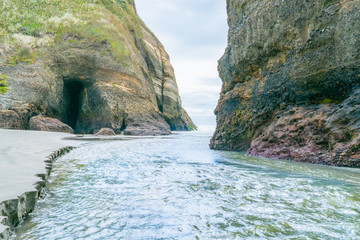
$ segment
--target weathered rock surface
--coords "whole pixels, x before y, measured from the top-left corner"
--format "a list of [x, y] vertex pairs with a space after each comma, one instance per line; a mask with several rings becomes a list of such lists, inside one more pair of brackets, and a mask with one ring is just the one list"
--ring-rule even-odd
[[29, 124], [30, 130], [42, 131], [59, 132], [70, 133], [74, 133], [74, 131], [71, 127], [66, 124], [63, 123], [57, 119], [45, 117], [41, 115], [37, 115], [39, 116], [35, 116], [30, 119]]
[[117, 134], [111, 129], [107, 128], [103, 128], [101, 129], [94, 134], [96, 136], [114, 136]]
[[164, 135], [168, 135], [170, 134], [170, 130], [166, 129], [162, 129], [156, 128], [151, 125], [137, 124], [132, 124], [134, 125], [131, 125], [124, 131], [124, 135], [143, 136], [149, 136]]
[[314, 106], [306, 106], [294, 107], [279, 113], [276, 120], [264, 129], [261, 135], [252, 141], [251, 148], [247, 151], [251, 155], [259, 155], [276, 158], [287, 159], [293, 159], [297, 161], [320, 163], [330, 165], [343, 166], [360, 167], [360, 136], [358, 130], [360, 127], [360, 89], [348, 99], [339, 104], [330, 105], [326, 104]]
[[21, 121], [20, 117], [15, 111], [11, 110], [0, 110], [0, 128], [7, 129], [20, 129], [21, 127]]
[[211, 147], [216, 149], [246, 151], [250, 154], [269, 157], [343, 166], [360, 167], [359, 149], [360, 117], [359, 107], [360, 69], [360, 2], [355, 0], [316, 0], [312, 1], [300, 0], [289, 1], [273, 0], [269, 1], [227, 0], [228, 19], [229, 29], [228, 46], [224, 55], [219, 62], [219, 70], [223, 83], [220, 99], [215, 112], [217, 116], [217, 129], [211, 141]]
[[170, 134], [170, 130], [165, 123], [156, 127], [154, 127], [154, 125], [153, 121], [157, 121], [155, 115], [153, 119], [146, 118], [144, 115], [143, 117], [138, 119], [140, 120], [134, 121], [130, 124], [128, 126], [124, 131], [124, 135], [140, 135], [144, 136], [155, 135], [166, 135]]
[[21, 129], [27, 129], [29, 118], [38, 114], [57, 119], [73, 128], [76, 133], [93, 133], [100, 128], [112, 128], [117, 134], [129, 126], [132, 128], [144, 119], [148, 120], [155, 132], [167, 133], [171, 130], [189, 130], [193, 124], [182, 108], [173, 68], [168, 55], [159, 41], [136, 14], [135, 6], [133, 0], [99, 1], [66, 0], [58, 1], [27, 1], [25, 8], [23, 1], [0, 1], [0, 74], [7, 85], [7, 92], [0, 97], [0, 109], [22, 108], [20, 118], [27, 120], [22, 123]]

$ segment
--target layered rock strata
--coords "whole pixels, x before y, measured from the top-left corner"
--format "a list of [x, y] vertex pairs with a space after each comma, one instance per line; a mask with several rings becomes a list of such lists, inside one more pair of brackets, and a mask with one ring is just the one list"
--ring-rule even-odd
[[68, 125], [77, 133], [94, 133], [102, 128], [111, 128], [117, 133], [127, 129], [128, 134], [154, 133], [161, 134], [169, 134], [171, 130], [190, 130], [194, 124], [182, 108], [173, 68], [168, 55], [160, 42], [141, 20], [136, 13], [134, 1], [130, 0], [100, 1], [67, 0], [57, 1], [46, 0], [40, 1], [22, 1], [2, 0], [0, 6], [0, 81], [4, 95], [0, 96], [0, 127], [15, 129], [29, 129], [29, 118], [41, 114], [46, 117], [55, 118]]
[[360, 167], [360, 94], [360, 0], [316, 0], [312, 1], [300, 0], [287, 1], [273, 0], [250, 1], [246, 0], [227, 0], [228, 21], [229, 27], [228, 46], [224, 55], [219, 62], [219, 70], [223, 83], [220, 100], [215, 111], [217, 118], [217, 129], [211, 141], [211, 147], [215, 149], [245, 151], [252, 155], [342, 166]]

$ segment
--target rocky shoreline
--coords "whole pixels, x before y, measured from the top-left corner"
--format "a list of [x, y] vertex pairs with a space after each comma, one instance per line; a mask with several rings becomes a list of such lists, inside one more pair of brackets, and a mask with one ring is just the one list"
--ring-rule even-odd
[[337, 166], [360, 167], [360, 15], [360, 1], [344, 0], [329, 1], [321, 0], [307, 1], [303, 0], [285, 1], [278, 0], [264, 1], [227, 0], [227, 6], [229, 30], [228, 37], [228, 46], [223, 57], [219, 60], [219, 71], [223, 84], [220, 99], [215, 112], [217, 116], [217, 128], [210, 145], [212, 149], [243, 151], [252, 155]]

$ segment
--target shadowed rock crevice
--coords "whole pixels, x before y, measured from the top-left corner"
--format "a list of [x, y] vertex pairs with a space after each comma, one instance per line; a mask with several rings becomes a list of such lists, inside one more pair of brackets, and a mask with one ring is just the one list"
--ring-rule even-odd
[[65, 107], [67, 110], [65, 118], [67, 120], [64, 122], [74, 129], [76, 134], [76, 129], [78, 122], [79, 114], [83, 103], [83, 99], [84, 95], [83, 93], [85, 89], [85, 85], [81, 80], [77, 79], [72, 79], [68, 80], [64, 80], [64, 101], [66, 105]]

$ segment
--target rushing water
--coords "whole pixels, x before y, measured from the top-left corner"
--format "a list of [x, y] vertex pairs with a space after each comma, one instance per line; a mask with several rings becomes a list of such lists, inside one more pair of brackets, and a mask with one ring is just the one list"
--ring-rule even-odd
[[104, 141], [88, 143], [58, 160], [53, 169], [47, 197], [37, 203], [36, 209], [17, 231], [17, 239], [53, 240], [58, 239], [322, 239], [360, 239], [360, 175], [358, 171], [244, 156], [244, 154], [209, 150], [208, 145], [210, 134], [198, 133], [177, 133], [168, 137], [136, 138], [125, 138], [119, 141]]

